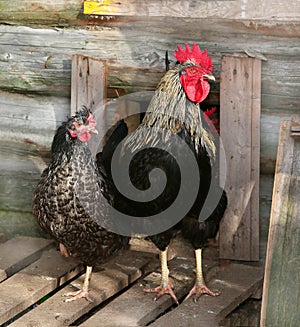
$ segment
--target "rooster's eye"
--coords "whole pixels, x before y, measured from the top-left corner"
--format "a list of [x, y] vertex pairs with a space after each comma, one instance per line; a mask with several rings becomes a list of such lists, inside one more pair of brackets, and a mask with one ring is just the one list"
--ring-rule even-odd
[[189, 74], [190, 73], [194, 73], [196, 71], [195, 68], [191, 67], [189, 68], [188, 69]]

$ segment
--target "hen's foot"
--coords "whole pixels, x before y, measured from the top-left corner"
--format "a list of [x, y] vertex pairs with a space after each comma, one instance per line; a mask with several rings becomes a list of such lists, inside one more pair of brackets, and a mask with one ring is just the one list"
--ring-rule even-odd
[[69, 297], [63, 301], [66, 302], [71, 302], [81, 298], [85, 298], [87, 301], [92, 302], [94, 301], [89, 297], [89, 295], [88, 291], [84, 291], [80, 290], [75, 292], [70, 292], [63, 295], [65, 297]]
[[221, 294], [219, 291], [214, 291], [216, 292], [211, 291], [206, 285], [202, 284], [203, 285], [195, 284], [194, 286], [184, 300], [185, 301], [193, 295], [194, 297], [194, 302], [197, 302], [201, 295], [203, 294], [207, 294], [211, 296], [217, 296]]
[[175, 294], [173, 290], [174, 287], [173, 287], [172, 283], [169, 282], [166, 286], [161, 286], [161, 285], [157, 287], [148, 289], [144, 289], [145, 292], [150, 293], [156, 293], [158, 294], [154, 297], [154, 301], [156, 301], [164, 295], [170, 295], [177, 305], [179, 305], [179, 303]]

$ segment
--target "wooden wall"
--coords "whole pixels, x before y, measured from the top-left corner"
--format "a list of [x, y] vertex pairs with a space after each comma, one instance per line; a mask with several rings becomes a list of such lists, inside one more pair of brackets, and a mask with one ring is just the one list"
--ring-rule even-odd
[[49, 155], [49, 149], [55, 129], [70, 111], [71, 54], [82, 54], [108, 61], [109, 78], [108, 83], [109, 97], [143, 90], [153, 90], [163, 73], [165, 51], [169, 50], [171, 54], [178, 44], [196, 42], [213, 56], [214, 70], [217, 81], [212, 87], [210, 102], [216, 104], [219, 100], [220, 61], [223, 54], [241, 53], [263, 59], [262, 66], [261, 168], [262, 174], [272, 174], [274, 170], [280, 121], [300, 112], [300, 5], [298, 0], [290, 0], [288, 7], [283, 0], [265, 0], [262, 5], [260, 0], [187, 1], [163, 0], [137, 1], [105, 1], [96, 16], [83, 15], [83, 0], [57, 1], [52, 0], [28, 1], [18, 1], [0, 1], [0, 179], [0, 217], [6, 217], [6, 209], [17, 214], [31, 211], [31, 192]]

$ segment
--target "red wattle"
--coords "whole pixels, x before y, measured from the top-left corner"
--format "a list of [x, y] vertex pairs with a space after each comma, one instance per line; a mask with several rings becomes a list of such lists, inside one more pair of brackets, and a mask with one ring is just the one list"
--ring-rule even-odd
[[188, 79], [186, 75], [181, 75], [180, 80], [186, 94], [186, 95], [190, 101], [198, 103], [202, 102], [208, 95], [209, 94], [210, 86], [208, 82], [204, 80], [200, 79], [195, 79], [189, 78]]
[[86, 132], [85, 133], [79, 134], [78, 135], [78, 139], [83, 142], [87, 142], [91, 137], [90, 133]]

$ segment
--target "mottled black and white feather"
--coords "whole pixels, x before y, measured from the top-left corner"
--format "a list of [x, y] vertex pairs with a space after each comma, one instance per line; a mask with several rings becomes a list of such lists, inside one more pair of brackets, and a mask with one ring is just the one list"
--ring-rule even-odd
[[83, 263], [91, 266], [96, 262], [109, 256], [121, 248], [128, 242], [127, 238], [115, 234], [101, 227], [98, 222], [109, 219], [109, 206], [103, 199], [103, 192], [112, 204], [113, 199], [103, 176], [99, 171], [95, 163], [95, 159], [88, 146], [87, 142], [83, 142], [76, 138], [71, 137], [68, 130], [74, 121], [86, 118], [89, 113], [88, 109], [83, 109], [60, 126], [55, 135], [52, 146], [52, 158], [50, 164], [44, 171], [34, 192], [33, 203], [33, 212], [40, 226], [52, 237], [58, 242], [63, 244], [71, 256], [78, 258]]

